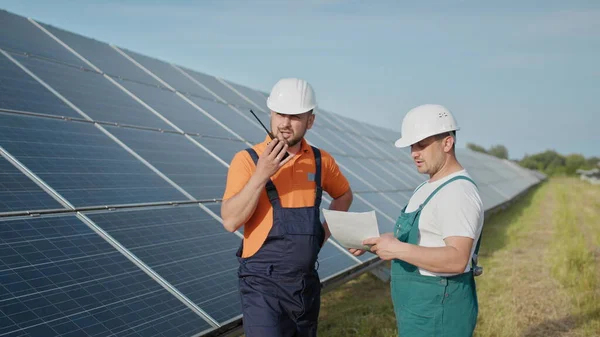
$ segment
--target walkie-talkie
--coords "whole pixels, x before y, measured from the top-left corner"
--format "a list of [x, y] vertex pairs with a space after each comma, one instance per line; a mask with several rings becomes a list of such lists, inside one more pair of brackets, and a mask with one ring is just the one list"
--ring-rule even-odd
[[[267, 133], [271, 139], [272, 140], [275, 138], [273, 134], [268, 130], [262, 122], [256, 115], [251, 108], [250, 111], [252, 114], [258, 121]], [[282, 161], [286, 159], [289, 155], [286, 151], [285, 153], [282, 159], [281, 159]]]

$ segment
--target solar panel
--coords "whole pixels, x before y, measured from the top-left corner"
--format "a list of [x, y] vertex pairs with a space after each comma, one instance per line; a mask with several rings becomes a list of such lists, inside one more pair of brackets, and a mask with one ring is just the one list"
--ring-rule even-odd
[[[255, 122], [247, 109], [243, 109], [238, 112], [229, 107], [225, 104], [219, 98], [212, 93], [204, 89], [205, 84], [188, 74], [185, 74], [180, 70], [164, 62], [126, 50], [123, 50], [126, 54], [144, 67], [163, 80], [166, 84], [179, 91], [189, 93], [188, 99], [215, 118], [226, 125], [230, 129], [246, 140], [252, 143], [261, 142], [264, 138], [264, 132], [260, 126]], [[227, 137], [234, 137], [229, 132]], [[168, 118], [178, 124], [172, 117]]]
[[190, 69], [184, 68], [180, 68], [192, 77], [204, 85], [214, 93], [223, 99], [230, 104], [239, 107], [248, 109], [249, 108], [254, 108], [254, 106], [237, 94], [230, 89], [225, 86], [222, 82], [218, 81], [215, 77], [211, 76]]
[[227, 83], [227, 85], [231, 87], [240, 94], [246, 99], [246, 98], [251, 101], [250, 106], [256, 106], [256, 105], [266, 112], [269, 110], [266, 104], [265, 96], [259, 92], [253, 89], [228, 81], [222, 79], [223, 82]]
[[358, 194], [370, 203], [374, 205], [383, 212], [390, 217], [395, 219], [399, 215], [403, 205], [402, 200], [398, 200], [398, 198], [390, 194], [384, 194], [380, 192], [369, 192], [365, 193], [360, 193]]
[[[198, 336], [238, 320], [241, 314], [236, 275], [238, 264], [235, 256], [243, 227], [234, 235], [223, 230], [219, 217], [227, 167], [236, 152], [265, 139], [265, 132], [249, 112], [251, 108], [266, 126], [269, 122], [266, 93], [198, 72], [1, 11], [0, 30], [9, 33], [0, 35], [0, 144], [4, 157], [0, 162], [0, 335], [63, 336]], [[306, 135], [309, 142], [333, 154], [356, 194], [350, 211], [363, 212], [375, 209], [381, 233], [393, 231], [395, 220], [415, 187], [427, 178], [416, 171], [408, 151], [392, 146], [399, 133], [319, 109], [315, 125]], [[507, 162], [465, 150], [458, 155], [478, 183], [486, 209], [501, 204], [543, 178]], [[335, 280], [358, 271], [377, 258], [373, 253], [354, 258], [333, 238], [323, 245], [318, 259], [321, 281]], [[49, 193], [55, 193], [80, 212], [78, 216], [57, 214], [75, 211], [63, 208]], [[189, 199], [205, 199], [201, 206], [180, 204], [197, 202]], [[45, 213], [35, 218], [21, 217], [28, 213]], [[93, 66], [79, 59], [72, 50], [88, 60]], [[83, 112], [79, 113], [68, 104], [72, 103]], [[326, 196], [323, 207], [331, 200]]]
[[6, 212], [28, 210], [54, 209], [63, 208], [59, 203], [4, 158], [0, 156], [0, 212]]
[[182, 135], [126, 128], [120, 128], [107, 126], [106, 129], [147, 161], [197, 199], [220, 199], [223, 194], [227, 175], [226, 167], [197, 146], [192, 143]]
[[103, 121], [161, 129], [174, 130], [171, 127], [121, 90], [112, 84], [100, 74], [48, 61], [15, 57], [20, 63], [33, 72], [45, 82], [89, 116], [92, 120]]
[[0, 9], [0, 31], [4, 33], [0, 35], [0, 48], [8, 51], [12, 51], [24, 54], [31, 54], [40, 57], [58, 59], [68, 63], [80, 66], [84, 65], [77, 57], [67, 51], [55, 41], [36, 27], [35, 25], [25, 18]]
[[6, 109], [41, 113], [60, 116], [75, 117], [81, 117], [72, 109], [50, 92], [44, 89], [41, 85], [3, 55], [0, 55], [0, 92], [2, 92], [2, 96], [0, 96], [0, 109]]
[[203, 146], [207, 148], [218, 156], [227, 163], [230, 163], [234, 156], [237, 152], [246, 148], [249, 147], [246, 143], [238, 141], [232, 140], [214, 139], [214, 138], [198, 136], [191, 136], [198, 142]]
[[4, 336], [104, 336], [115, 334], [122, 336], [150, 336], [191, 335], [209, 329], [210, 325], [202, 319], [73, 215], [4, 221], [0, 221], [0, 334]]
[[253, 120], [248, 118], [253, 118], [249, 111], [250, 110], [242, 110], [241, 113], [246, 113], [245, 117], [227, 106], [222, 104], [200, 99], [195, 97], [190, 97], [190, 100], [208, 112], [213, 116], [227, 125], [227, 127], [252, 144], [263, 141], [266, 134], [265, 133], [260, 125]]
[[0, 113], [0, 145], [17, 159], [75, 206], [106, 205], [181, 200], [186, 199], [183, 195], [91, 124], [36, 117], [7, 114]]
[[[112, 77], [117, 76], [122, 78], [147, 84], [156, 87], [161, 84], [156, 80], [137, 67], [132, 67], [132, 64], [125, 58], [120, 55], [115, 49], [111, 48], [108, 44], [60, 29], [46, 24], [41, 23], [39, 24], [87, 60], [102, 71]], [[85, 67], [90, 67], [87, 63]]]
[[[354, 158], [349, 158], [341, 155], [336, 157], [336, 161], [347, 169], [352, 171], [356, 175], [368, 182], [368, 185], [364, 183], [366, 190], [391, 190], [395, 189], [395, 186], [387, 181], [384, 177], [375, 175], [370, 169], [372, 165], [369, 165], [367, 160], [362, 160], [360, 161]], [[363, 166], [362, 162], [369, 166]]]
[[240, 242], [239, 238], [223, 230], [222, 225], [197, 206], [180, 206], [175, 208], [149, 209], [88, 214], [89, 218], [155, 271], [197, 305], [218, 321], [223, 322], [240, 314], [240, 309], [236, 273], [238, 264], [235, 254]]

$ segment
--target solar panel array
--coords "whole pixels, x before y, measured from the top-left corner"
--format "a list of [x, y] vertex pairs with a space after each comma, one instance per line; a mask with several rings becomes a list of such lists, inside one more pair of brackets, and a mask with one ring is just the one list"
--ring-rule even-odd
[[[241, 318], [237, 285], [235, 252], [241, 241], [241, 233], [231, 234], [222, 229], [219, 211], [229, 162], [235, 153], [266, 138], [263, 130], [247, 111], [252, 108], [267, 125], [266, 93], [46, 25], [0, 10], [0, 336], [200, 336]], [[397, 133], [319, 109], [314, 128], [306, 135], [309, 142], [333, 154], [356, 194], [351, 211], [376, 210], [381, 232], [389, 232], [412, 190], [425, 178], [415, 171], [408, 153], [392, 147]], [[465, 150], [459, 150], [459, 158], [480, 186], [486, 210], [503, 203], [543, 179], [512, 163]], [[352, 257], [331, 238], [321, 251], [319, 272], [324, 282], [352, 270], [358, 270], [375, 256]]]

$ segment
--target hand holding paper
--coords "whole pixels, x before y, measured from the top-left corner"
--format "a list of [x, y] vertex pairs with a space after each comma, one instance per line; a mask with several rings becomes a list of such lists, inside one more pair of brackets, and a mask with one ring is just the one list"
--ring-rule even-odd
[[332, 235], [340, 244], [346, 248], [352, 248], [364, 250], [369, 250], [369, 246], [361, 244], [363, 240], [373, 237], [380, 237], [375, 211], [363, 212], [346, 212], [323, 209], [323, 214], [327, 222], [330, 231]]

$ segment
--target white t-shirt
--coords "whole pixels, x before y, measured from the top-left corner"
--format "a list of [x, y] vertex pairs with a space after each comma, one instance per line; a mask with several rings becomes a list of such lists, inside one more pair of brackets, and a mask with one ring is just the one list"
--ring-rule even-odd
[[[452, 236], [464, 236], [474, 239], [471, 255], [472, 256], [483, 227], [484, 217], [484, 211], [483, 204], [476, 186], [471, 181], [460, 179], [449, 183], [440, 189], [422, 210], [419, 219], [419, 245], [426, 247], [445, 247], [444, 238]], [[464, 169], [434, 182], [426, 182], [415, 192], [409, 201], [406, 212], [414, 212], [437, 187], [456, 176], [465, 176], [471, 178]], [[419, 268], [420, 274], [431, 276], [450, 276], [455, 274], [435, 273]], [[471, 259], [469, 259], [465, 272], [471, 270]]]

